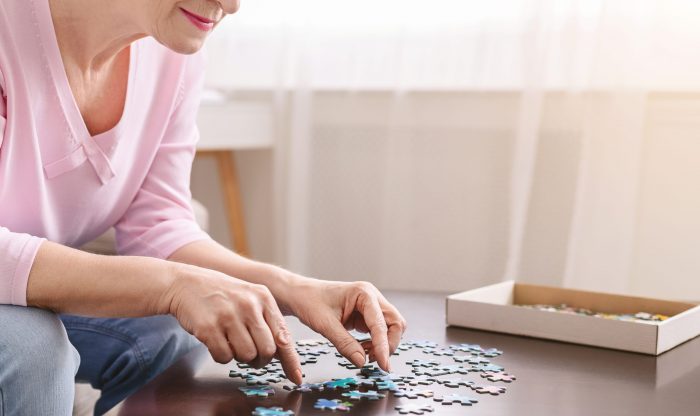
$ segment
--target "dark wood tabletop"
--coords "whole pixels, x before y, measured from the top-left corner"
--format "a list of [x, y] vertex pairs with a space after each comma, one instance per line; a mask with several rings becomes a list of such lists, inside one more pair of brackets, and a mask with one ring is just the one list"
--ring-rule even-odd
[[[514, 383], [486, 382], [475, 374], [462, 376], [481, 384], [506, 386], [507, 392], [501, 396], [478, 395], [467, 388], [449, 389], [443, 386], [422, 387], [440, 393], [460, 393], [476, 398], [479, 402], [470, 407], [457, 405], [445, 406], [430, 399], [414, 399], [396, 398], [390, 394], [383, 400], [356, 402], [351, 412], [335, 414], [365, 415], [398, 414], [393, 406], [405, 403], [431, 403], [435, 409], [434, 415], [480, 414], [479, 415], [660, 415], [668, 416], [700, 415], [700, 338], [689, 341], [658, 357], [467, 329], [445, 327], [444, 306], [445, 294], [387, 292], [387, 297], [401, 310], [409, 324], [404, 340], [431, 340], [441, 344], [474, 343], [503, 350], [504, 355], [492, 359], [494, 363], [505, 367], [505, 371], [518, 377]], [[234, 364], [221, 365], [214, 362], [203, 349], [189, 354], [128, 399], [121, 408], [120, 415], [249, 415], [256, 406], [278, 406], [295, 411], [295, 415], [334, 414], [329, 411], [319, 411], [312, 408], [317, 398], [340, 398], [340, 392], [291, 393], [275, 385], [276, 394], [266, 399], [247, 398], [236, 389], [244, 382], [227, 377]], [[317, 382], [354, 374], [335, 363], [337, 358], [329, 353], [318, 364], [304, 365], [305, 382]], [[405, 359], [434, 358], [409, 351], [391, 358], [395, 373], [411, 374]], [[290, 326], [296, 339], [319, 337], [291, 318]], [[433, 357], [447, 363], [454, 363], [447, 357]]]

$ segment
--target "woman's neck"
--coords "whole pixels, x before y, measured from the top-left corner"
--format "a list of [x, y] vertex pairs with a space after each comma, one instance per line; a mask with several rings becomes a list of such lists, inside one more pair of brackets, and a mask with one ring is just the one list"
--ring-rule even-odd
[[142, 27], [139, 26], [139, 18], [134, 18], [133, 13], [139, 9], [138, 5], [128, 0], [48, 0], [58, 43], [64, 63], [78, 68], [82, 72], [88, 73], [99, 70], [106, 65], [110, 65], [122, 50], [135, 40], [147, 36]]

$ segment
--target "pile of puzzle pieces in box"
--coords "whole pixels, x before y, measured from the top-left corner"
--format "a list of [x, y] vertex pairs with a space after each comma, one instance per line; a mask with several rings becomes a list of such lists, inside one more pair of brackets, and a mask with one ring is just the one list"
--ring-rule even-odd
[[589, 309], [570, 306], [566, 304], [555, 305], [537, 304], [522, 304], [517, 306], [549, 312], [555, 312], [594, 317], [612, 320], [631, 321], [645, 323], [658, 323], [667, 320], [669, 317], [665, 315], [658, 314], [654, 314], [647, 312], [639, 312], [632, 314], [620, 314], [599, 312], [593, 311]]
[[[479, 395], [499, 396], [507, 392], [504, 383], [512, 383], [517, 377], [505, 372], [503, 367], [490, 361], [503, 353], [496, 348], [484, 348], [476, 344], [457, 344], [444, 347], [429, 341], [409, 341], [400, 343], [394, 355], [399, 357], [410, 351], [412, 356], [417, 354], [420, 358], [404, 361], [411, 374], [388, 373], [373, 365], [356, 368], [353, 364], [336, 352], [337, 364], [355, 373], [349, 376], [300, 385], [284, 384], [283, 390], [300, 393], [319, 392], [327, 393], [329, 397], [317, 399], [313, 408], [322, 411], [351, 412], [354, 404], [362, 400], [382, 400], [389, 396], [405, 399], [393, 408], [399, 413], [422, 415], [440, 409], [434, 404], [447, 405], [470, 406], [477, 404]], [[229, 377], [242, 379], [246, 385], [237, 388], [248, 397], [263, 398], [276, 394], [271, 384], [279, 383], [285, 378], [279, 361], [273, 360], [269, 365], [261, 369], [254, 369], [244, 364], [238, 364], [238, 368], [229, 372]], [[327, 340], [306, 340], [297, 342], [297, 349], [303, 366], [317, 364], [322, 356], [332, 357], [332, 346]], [[252, 412], [252, 416], [293, 416], [294, 412], [278, 407], [259, 406]], [[474, 380], [467, 379], [470, 374], [475, 375]], [[438, 394], [446, 390], [452, 394]]]

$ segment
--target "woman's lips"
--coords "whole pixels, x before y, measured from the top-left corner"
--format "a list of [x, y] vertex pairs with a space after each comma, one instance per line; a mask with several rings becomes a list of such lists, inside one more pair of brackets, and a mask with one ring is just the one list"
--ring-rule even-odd
[[194, 26], [203, 31], [207, 32], [213, 29], [215, 21], [203, 17], [190, 12], [180, 7], [181, 12], [187, 17]]

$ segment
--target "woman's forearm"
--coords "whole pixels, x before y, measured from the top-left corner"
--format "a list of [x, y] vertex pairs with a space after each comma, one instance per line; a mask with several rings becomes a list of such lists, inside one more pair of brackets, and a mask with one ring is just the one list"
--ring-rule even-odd
[[163, 260], [145, 257], [96, 255], [48, 241], [44, 241], [39, 249], [32, 266], [27, 287], [27, 305], [52, 310], [56, 312], [106, 317], [134, 317], [168, 313], [165, 296], [175, 277], [173, 263]]
[[184, 263], [219, 271], [233, 277], [252, 283], [266, 285], [277, 301], [279, 306], [283, 313], [287, 314], [291, 313], [288, 307], [287, 297], [291, 287], [309, 279], [293, 273], [277, 266], [256, 261], [241, 256], [212, 240], [202, 240], [185, 245], [171, 255], [168, 260], [180, 263]]

